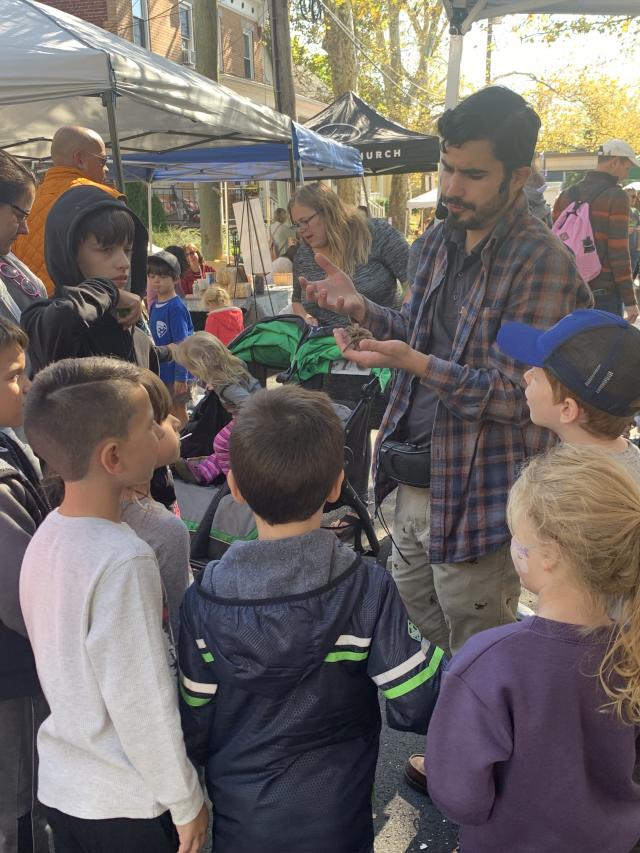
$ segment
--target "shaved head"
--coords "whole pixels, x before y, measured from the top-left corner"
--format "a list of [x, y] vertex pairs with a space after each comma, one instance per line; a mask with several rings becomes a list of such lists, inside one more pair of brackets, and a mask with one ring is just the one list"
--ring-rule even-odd
[[103, 159], [106, 155], [105, 143], [98, 133], [88, 128], [77, 126], [63, 126], [57, 130], [53, 138], [51, 149], [51, 155], [54, 167], [62, 167], [75, 168], [79, 170], [92, 180], [101, 183], [105, 181], [107, 170], [103, 163]]

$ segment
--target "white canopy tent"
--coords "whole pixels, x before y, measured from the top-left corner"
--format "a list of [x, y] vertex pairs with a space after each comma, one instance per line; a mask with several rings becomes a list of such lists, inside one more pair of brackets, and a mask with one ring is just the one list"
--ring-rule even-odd
[[463, 42], [464, 35], [476, 21], [503, 16], [509, 14], [520, 14], [607, 15], [640, 15], [640, 0], [443, 0], [446, 12], [450, 21], [450, 39], [449, 60], [445, 103], [447, 108], [455, 106], [458, 99]]
[[183, 66], [159, 56], [73, 16], [31, 0], [2, 0], [0, 7], [0, 103], [0, 147], [20, 156], [42, 160], [49, 156], [52, 133], [64, 124], [81, 124], [99, 132], [111, 148], [118, 184], [122, 182], [120, 151], [133, 153], [177, 151], [192, 147], [210, 147], [247, 143], [292, 143], [291, 120], [286, 116], [249, 100]]
[[437, 206], [439, 194], [439, 189], [436, 187], [424, 193], [409, 199], [406, 206], [410, 210], [435, 208]]

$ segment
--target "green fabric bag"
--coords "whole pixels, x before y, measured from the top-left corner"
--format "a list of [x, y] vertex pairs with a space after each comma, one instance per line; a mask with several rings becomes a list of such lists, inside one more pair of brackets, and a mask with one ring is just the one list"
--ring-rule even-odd
[[302, 330], [298, 324], [283, 319], [269, 322], [258, 323], [232, 343], [230, 347], [231, 352], [245, 362], [255, 362], [268, 368], [282, 371], [289, 368], [302, 336]]
[[[329, 374], [332, 362], [342, 359], [342, 354], [332, 334], [327, 336], [311, 337], [301, 345], [293, 356], [292, 365], [300, 381], [304, 381], [318, 374]], [[391, 377], [391, 370], [387, 368], [373, 368], [371, 372], [378, 378], [381, 391], [384, 391]]]

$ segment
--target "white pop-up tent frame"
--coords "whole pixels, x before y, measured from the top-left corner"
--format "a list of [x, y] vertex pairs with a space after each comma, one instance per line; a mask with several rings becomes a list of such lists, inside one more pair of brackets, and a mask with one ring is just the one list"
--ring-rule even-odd
[[613, 15], [640, 15], [640, 0], [443, 0], [445, 9], [450, 22], [450, 42], [445, 107], [450, 108], [456, 105], [459, 96], [460, 74], [464, 36], [476, 21], [498, 17], [510, 14], [563, 14], [615, 16]]
[[116, 182], [123, 186], [122, 152], [136, 153], [181, 151], [193, 147], [212, 147], [232, 144], [293, 143], [291, 118], [241, 96], [183, 66], [152, 53], [76, 17], [31, 0], [2, 0], [0, 7], [0, 107], [0, 147], [16, 155], [37, 161], [49, 158], [52, 133], [63, 124], [80, 124], [98, 131], [111, 148]]

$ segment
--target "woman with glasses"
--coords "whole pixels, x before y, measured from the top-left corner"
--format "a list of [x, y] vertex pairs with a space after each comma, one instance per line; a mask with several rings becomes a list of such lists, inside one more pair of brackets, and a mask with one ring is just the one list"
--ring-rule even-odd
[[41, 280], [12, 253], [12, 246], [18, 235], [25, 235], [29, 233], [27, 221], [35, 196], [35, 179], [32, 173], [17, 160], [6, 152], [0, 150], [0, 315], [19, 325], [22, 310], [35, 299], [47, 297], [46, 290]]
[[185, 295], [190, 295], [193, 291], [193, 282], [199, 279], [206, 278], [207, 273], [214, 273], [214, 268], [204, 262], [202, 254], [195, 244], [189, 243], [184, 245], [184, 249], [188, 266], [181, 276], [181, 286]]
[[310, 281], [323, 279], [326, 273], [315, 263], [314, 254], [320, 253], [326, 256], [341, 269], [347, 270], [358, 291], [379, 305], [399, 307], [402, 299], [401, 285], [407, 278], [408, 243], [398, 231], [382, 219], [366, 219], [359, 210], [347, 208], [337, 195], [325, 184], [316, 182], [304, 186], [297, 191], [289, 203], [290, 218], [301, 242], [293, 262], [293, 311], [313, 323], [343, 325], [348, 321], [344, 316], [319, 307], [315, 302], [308, 302], [299, 282], [301, 276]]

